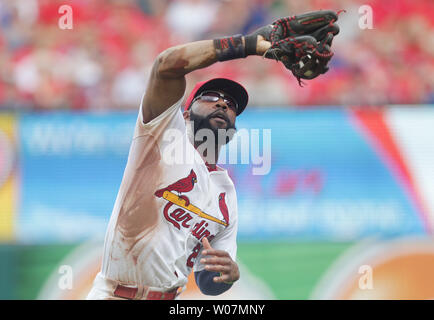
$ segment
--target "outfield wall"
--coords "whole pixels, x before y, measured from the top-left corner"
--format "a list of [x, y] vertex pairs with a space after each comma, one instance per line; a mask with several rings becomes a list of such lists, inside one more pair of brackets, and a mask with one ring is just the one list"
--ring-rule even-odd
[[[429, 233], [433, 226], [434, 198], [434, 126], [434, 109], [391, 108], [384, 111], [344, 111], [340, 109], [293, 111], [284, 109], [250, 110], [240, 117], [236, 127], [250, 134], [250, 143], [238, 144], [238, 164], [225, 164], [236, 185], [239, 205], [239, 237], [243, 240], [317, 240], [350, 241], [370, 236], [392, 237], [400, 235]], [[59, 113], [23, 114], [17, 117], [6, 115], [0, 116], [0, 143], [2, 147], [0, 167], [0, 190], [1, 212], [0, 235], [3, 239], [21, 243], [71, 242], [103, 238], [124, 170], [136, 118], [136, 113], [85, 114]], [[269, 135], [270, 142], [269, 169], [265, 168], [262, 175], [254, 175], [254, 168], [260, 168], [260, 158], [253, 156], [255, 145], [261, 156], [267, 150], [266, 131]], [[247, 145], [247, 158], [242, 158], [241, 151]]]

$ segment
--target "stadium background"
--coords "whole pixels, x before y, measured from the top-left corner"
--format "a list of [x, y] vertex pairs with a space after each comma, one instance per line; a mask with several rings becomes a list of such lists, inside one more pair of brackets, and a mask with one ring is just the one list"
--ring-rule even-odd
[[[303, 1], [240, 0], [232, 1], [179, 0], [94, 1], [0, 0], [0, 299], [75, 299], [84, 297], [99, 266], [102, 242], [125, 165], [138, 106], [154, 56], [169, 46], [189, 41], [247, 32], [278, 17], [319, 9], [347, 10], [340, 17], [341, 34], [334, 41], [335, 54], [328, 73], [300, 88], [296, 80], [276, 62], [255, 57], [215, 65], [187, 76], [189, 89], [198, 81], [217, 76], [228, 76], [245, 84], [251, 98], [250, 106], [239, 120], [238, 128], [272, 130], [272, 166], [269, 174], [262, 176], [251, 175], [253, 165], [226, 165], [234, 180], [239, 198], [239, 239], [238, 254], [243, 277], [224, 298], [246, 299], [411, 298], [434, 299], [434, 245], [432, 235], [434, 224], [434, 108], [434, 4], [431, 0]], [[59, 7], [66, 4], [73, 8], [73, 30], [62, 30], [58, 28]], [[373, 29], [363, 30], [358, 27], [360, 5], [371, 5], [374, 14]], [[63, 288], [60, 284], [65, 274], [63, 266], [70, 266], [73, 274], [73, 288]], [[373, 289], [363, 287], [367, 275], [362, 266], [372, 267]], [[183, 298], [202, 298], [192, 282]]]

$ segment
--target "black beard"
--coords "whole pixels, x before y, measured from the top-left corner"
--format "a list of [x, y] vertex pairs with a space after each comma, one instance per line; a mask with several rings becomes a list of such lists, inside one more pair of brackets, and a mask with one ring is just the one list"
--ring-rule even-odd
[[[219, 111], [217, 110], [207, 116], [201, 116], [195, 113], [191, 110], [190, 111], [190, 120], [193, 121], [194, 125], [193, 130], [195, 138], [197, 133], [197, 132], [202, 129], [208, 129], [212, 131], [214, 135], [215, 139], [215, 141], [218, 141], [218, 130], [236, 130], [235, 126], [229, 119], [225, 114], [224, 116], [227, 124], [227, 128], [223, 129], [219, 129], [212, 126], [210, 121], [215, 115], [219, 113]], [[227, 137], [226, 140], [226, 144], [230, 141], [232, 137]], [[196, 137], [194, 140], [196, 141]]]

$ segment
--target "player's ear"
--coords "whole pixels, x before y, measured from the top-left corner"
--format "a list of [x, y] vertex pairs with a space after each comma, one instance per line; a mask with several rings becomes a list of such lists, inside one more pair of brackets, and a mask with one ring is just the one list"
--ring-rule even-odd
[[186, 109], [183, 113], [183, 116], [186, 121], [189, 121], [190, 119], [190, 109], [187, 110]]

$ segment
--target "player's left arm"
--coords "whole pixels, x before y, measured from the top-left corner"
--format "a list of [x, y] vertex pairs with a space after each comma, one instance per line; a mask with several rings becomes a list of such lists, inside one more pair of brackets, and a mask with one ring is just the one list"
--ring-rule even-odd
[[202, 293], [209, 295], [218, 295], [223, 293], [232, 287], [232, 284], [240, 278], [240, 272], [237, 264], [231, 257], [227, 251], [219, 250], [212, 248], [206, 236], [202, 241], [204, 250], [202, 252], [203, 257], [199, 262], [205, 266], [205, 269], [201, 271], [195, 272], [195, 280]]

